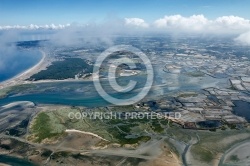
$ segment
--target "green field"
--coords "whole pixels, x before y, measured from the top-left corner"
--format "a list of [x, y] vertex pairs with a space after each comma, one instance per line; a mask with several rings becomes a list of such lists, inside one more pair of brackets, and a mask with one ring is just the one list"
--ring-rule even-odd
[[[100, 118], [92, 119], [88, 117], [84, 117], [79, 119], [70, 119], [68, 116], [69, 112], [81, 114], [79, 113], [86, 111], [85, 109], [81, 109], [74, 107], [71, 108], [67, 108], [55, 110], [50, 110], [39, 113], [33, 121], [33, 124], [31, 128], [31, 135], [35, 136], [34, 142], [40, 142], [45, 139], [53, 139], [54, 137], [58, 137], [62, 135], [66, 129], [74, 129], [87, 132], [91, 132], [96, 134], [112, 142], [122, 144], [135, 144], [139, 142], [145, 142], [150, 140], [151, 138], [147, 132], [151, 133], [163, 133], [168, 124], [167, 120], [163, 120], [137, 119], [98, 119]], [[124, 111], [126, 109], [132, 111], [133, 107], [112, 107], [111, 110], [120, 110]], [[91, 109], [91, 113], [96, 111], [101, 112], [107, 112], [107, 109], [103, 107], [99, 108], [95, 108]]]
[[34, 137], [35, 137], [34, 142], [39, 142], [39, 144], [43, 140], [47, 138], [57, 138], [63, 134], [63, 130], [60, 130], [56, 132], [53, 127], [53, 123], [49, 115], [48, 115], [44, 112], [42, 112], [38, 114], [34, 121], [34, 123], [31, 128], [31, 132], [33, 133]]

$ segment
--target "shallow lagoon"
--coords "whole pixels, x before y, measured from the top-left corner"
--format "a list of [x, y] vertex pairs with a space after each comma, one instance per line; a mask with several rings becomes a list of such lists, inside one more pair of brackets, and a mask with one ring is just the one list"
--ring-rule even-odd
[[[69, 81], [65, 82], [41, 83], [31, 84], [30, 87], [19, 90], [16, 92], [10, 92], [8, 96], [4, 99], [0, 99], [0, 106], [11, 102], [18, 101], [30, 101], [34, 102], [38, 104], [57, 104], [61, 105], [84, 106], [91, 107], [104, 106], [111, 105], [101, 97], [97, 92], [92, 81]], [[217, 79], [207, 76], [200, 78], [195, 78], [182, 75], [164, 74], [166, 75], [159, 77], [159, 75], [163, 73], [156, 73], [153, 85], [147, 97], [148, 98], [154, 99], [158, 97], [174, 94], [180, 91], [198, 91], [204, 87], [219, 86], [226, 86], [227, 80], [223, 79]], [[138, 75], [136, 76], [124, 77], [120, 77], [117, 82], [126, 85], [130, 79], [134, 80], [138, 82], [134, 90], [130, 92], [126, 93], [119, 93], [113, 90], [110, 85], [108, 80], [103, 80], [101, 84], [105, 90], [107, 92], [112, 96], [121, 99], [125, 99], [137, 95], [145, 83], [145, 75]]]

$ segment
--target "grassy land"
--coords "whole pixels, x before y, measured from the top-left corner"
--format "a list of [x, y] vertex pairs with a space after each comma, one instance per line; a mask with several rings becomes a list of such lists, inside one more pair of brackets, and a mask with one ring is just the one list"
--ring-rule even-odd
[[[245, 140], [246, 140], [250, 139], [250, 131], [249, 129], [239, 130], [217, 130], [216, 132], [196, 130], [183, 129], [174, 125], [169, 128], [166, 129], [166, 133], [167, 133], [169, 137], [178, 142], [184, 142], [188, 144], [192, 144], [191, 149], [190, 147], [190, 152], [192, 156], [191, 163], [196, 163], [196, 165], [201, 165], [205, 163], [210, 165], [212, 164], [214, 160], [218, 158], [217, 154], [222, 154], [231, 147], [236, 144]], [[175, 145], [171, 145], [171, 143], [170, 142], [166, 140], [167, 143], [172, 150], [177, 154], [178, 154]], [[238, 160], [235, 156], [231, 159]]]
[[164, 131], [164, 129], [161, 124], [159, 120], [155, 119], [157, 120], [152, 120], [151, 124], [151, 128], [152, 128], [154, 132], [159, 133], [165, 132]]
[[[56, 110], [51, 110], [39, 113], [33, 121], [33, 124], [31, 128], [31, 135], [35, 136], [33, 140], [36, 142], [41, 142], [46, 139], [52, 139], [60, 137], [64, 133], [65, 129], [74, 129], [87, 132], [91, 132], [100, 136], [108, 140], [113, 143], [118, 143], [122, 145], [129, 144], [136, 144], [142, 142], [146, 142], [150, 140], [152, 134], [165, 135], [172, 140], [174, 140], [183, 144], [192, 144], [190, 151], [193, 162], [199, 163], [201, 165], [205, 163], [211, 164], [218, 154], [222, 154], [233, 145], [245, 140], [250, 139], [250, 129], [236, 130], [218, 130], [215, 132], [183, 129], [173, 124], [168, 124], [167, 120], [131, 119], [91, 119], [84, 117], [77, 119], [70, 119], [68, 116], [69, 112], [78, 113], [86, 111], [85, 109], [80, 110], [77, 108], [65, 108], [67, 107]], [[175, 147], [175, 144], [168, 143], [170, 150], [180, 155], [182, 152], [181, 147]], [[107, 112], [107, 108], [103, 108], [93, 108], [89, 110], [92, 112], [99, 111]], [[108, 109], [125, 110], [125, 107], [112, 107]], [[238, 160], [235, 156], [230, 160]]]
[[208, 149], [204, 147], [200, 146], [194, 146], [192, 149], [192, 153], [197, 155], [198, 158], [199, 156], [199, 160], [202, 161], [209, 163], [210, 162], [213, 160], [215, 154], [211, 153], [213, 152]]
[[114, 142], [121, 144], [121, 145], [128, 144], [135, 144], [139, 142], [146, 142], [150, 140], [152, 138], [148, 136], [139, 136], [135, 138], [126, 138], [127, 134], [121, 133], [117, 130], [114, 128], [108, 128], [108, 132], [117, 140]]
[[33, 124], [31, 129], [33, 134], [34, 134], [35, 138], [34, 142], [39, 142], [39, 144], [43, 140], [47, 138], [51, 138], [56, 137], [56, 138], [62, 135], [63, 133], [63, 131], [56, 133], [53, 132], [53, 125], [52, 127], [50, 116], [49, 116], [44, 112], [40, 112], [35, 119], [34, 124]]
[[175, 126], [171, 126], [173, 127], [168, 128], [166, 132], [167, 132], [167, 133], [171, 138], [179, 141], [182, 142], [188, 143], [191, 139], [191, 137], [195, 137], [195, 132], [197, 131], [191, 130], [183, 129], [179, 127]]
[[[143, 130], [147, 129], [150, 133], [151, 132], [159, 133], [164, 131], [163, 125], [157, 120], [139, 119], [91, 119], [84, 117], [77, 119], [70, 119], [68, 116], [69, 112], [75, 114], [85, 110], [81, 110], [72, 107], [72, 108], [54, 110], [42, 112], [37, 115], [33, 122], [33, 125], [31, 129], [32, 134], [36, 137], [35, 141], [40, 142], [47, 138], [52, 138], [57, 137], [63, 134], [66, 129], [74, 129], [87, 132], [91, 132], [96, 134], [111, 142], [123, 144], [134, 144], [140, 142], [146, 142], [152, 138]], [[90, 110], [93, 112], [97, 111], [99, 112], [108, 110], [105, 108], [94, 108]], [[120, 110], [125, 110], [124, 106], [120, 108], [116, 107], [113, 109]]]
[[200, 141], [196, 144], [191, 147], [191, 152], [195, 159], [200, 161], [202, 162], [211, 163], [215, 159], [217, 154], [222, 153], [223, 153], [233, 145], [237, 143], [245, 140], [250, 138], [250, 132], [247, 128], [246, 130], [238, 130], [222, 131], [220, 130], [215, 132], [203, 131], [199, 131], [198, 134], [200, 138]]

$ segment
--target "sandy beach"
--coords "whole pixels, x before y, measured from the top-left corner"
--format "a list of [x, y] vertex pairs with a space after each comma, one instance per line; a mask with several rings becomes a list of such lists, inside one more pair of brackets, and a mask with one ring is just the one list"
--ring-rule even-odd
[[41, 50], [40, 50], [42, 54], [42, 59], [34, 66], [21, 73], [20, 74], [15, 76], [12, 78], [7, 80], [0, 83], [0, 90], [5, 88], [8, 87], [13, 86], [19, 84], [27, 83], [30, 81], [24, 81], [34, 74], [40, 71], [41, 70], [45, 69], [48, 65], [50, 63], [46, 60], [46, 56], [47, 57], [45, 52]]
[[66, 129], [65, 133], [66, 132], [76, 132], [89, 135], [96, 137], [102, 140], [106, 141], [110, 142], [109, 141], [103, 138], [96, 134], [89, 132], [82, 131], [73, 129]]

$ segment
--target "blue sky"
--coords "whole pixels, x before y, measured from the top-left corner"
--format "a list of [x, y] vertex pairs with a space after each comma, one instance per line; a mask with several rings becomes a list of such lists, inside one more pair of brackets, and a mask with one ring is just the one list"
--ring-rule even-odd
[[87, 0], [15, 0], [0, 0], [0, 25], [14, 25], [18, 24], [20, 25], [39, 24], [37, 25], [46, 24], [63, 24], [75, 22], [84, 23], [91, 21], [100, 22], [110, 17], [125, 18], [135, 17], [143, 19], [148, 22], [152, 22], [157, 19], [161, 18], [166, 15], [172, 15], [179, 14], [185, 16], [190, 16], [196, 14], [202, 14], [208, 18], [213, 19], [217, 17], [232, 15], [239, 16], [250, 20], [250, 14], [249, 10], [250, 4], [250, 0]]

